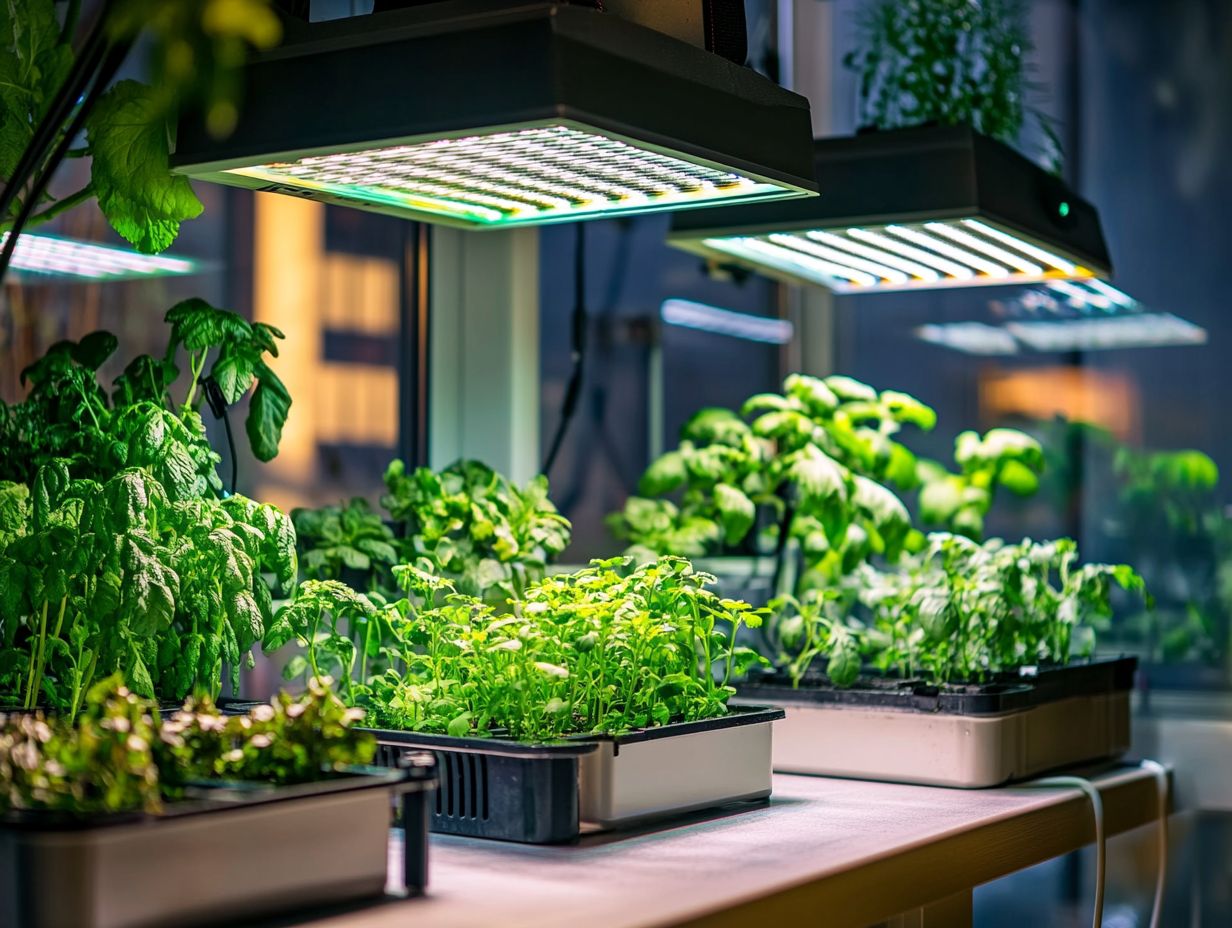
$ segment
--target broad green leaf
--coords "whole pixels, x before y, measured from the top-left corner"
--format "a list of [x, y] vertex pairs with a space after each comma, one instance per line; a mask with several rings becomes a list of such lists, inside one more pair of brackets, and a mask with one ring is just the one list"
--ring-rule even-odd
[[754, 524], [756, 516], [756, 507], [752, 500], [737, 488], [721, 482], [715, 488], [715, 499], [724, 533], [725, 542], [730, 546], [738, 544], [747, 534]]
[[171, 174], [169, 163], [170, 128], [166, 116], [154, 102], [149, 88], [135, 81], [125, 80], [112, 86], [99, 99], [87, 120], [87, 136], [92, 156], [91, 177], [100, 208], [114, 229], [140, 251], [150, 253], [163, 251], [175, 241], [181, 222], [199, 216], [204, 208], [193, 192], [186, 177]]
[[638, 485], [638, 493], [644, 496], [657, 496], [670, 492], [683, 483], [687, 476], [683, 454], [679, 451], [671, 451], [664, 454], [651, 463], [642, 476]]
[[246, 424], [246, 430], [255, 456], [262, 461], [270, 461], [276, 456], [283, 428], [287, 419], [292, 402], [289, 394], [279, 378], [263, 363], [258, 363], [256, 371], [259, 382], [251, 401], [250, 409]]

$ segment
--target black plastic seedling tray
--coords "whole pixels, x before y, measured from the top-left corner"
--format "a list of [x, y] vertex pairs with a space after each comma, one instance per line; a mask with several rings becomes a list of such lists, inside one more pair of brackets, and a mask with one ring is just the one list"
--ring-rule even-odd
[[[581, 736], [550, 744], [527, 744], [494, 738], [463, 738], [380, 729], [372, 730], [379, 742], [378, 762], [393, 765], [408, 749], [434, 752], [440, 778], [430, 827], [434, 832], [537, 844], [561, 843], [576, 839], [581, 830], [580, 808], [589, 802], [597, 808], [610, 809], [612, 804], [594, 796], [614, 779], [613, 766], [623, 749], [626, 759], [646, 750], [645, 745], [676, 743], [701, 736], [764, 728], [764, 760], [742, 758], [743, 766], [764, 767], [764, 783], [739, 788], [730, 795], [703, 795], [680, 807], [680, 812], [738, 800], [763, 798], [770, 793], [769, 723], [783, 718], [783, 710], [741, 707], [720, 718], [662, 726], [619, 736]], [[673, 814], [672, 799], [647, 806], [645, 817]], [[689, 777], [688, 769], [665, 769], [660, 772], [664, 780]], [[594, 781], [585, 785], [587, 767], [596, 769]], [[621, 816], [639, 817], [636, 812], [620, 809]], [[642, 759], [641, 776], [648, 760]]]
[[377, 764], [396, 766], [407, 751], [431, 751], [435, 757], [439, 782], [431, 812], [430, 827], [433, 832], [537, 844], [558, 843], [574, 839], [579, 833], [578, 800], [579, 757], [596, 750], [596, 743], [573, 742], [541, 745], [524, 744], [493, 738], [462, 738], [380, 729], [371, 730], [378, 740]]
[[892, 709], [971, 716], [991, 715], [1028, 709], [1061, 699], [1131, 690], [1138, 662], [1136, 657], [1120, 657], [1033, 668], [1014, 674], [1001, 674], [985, 683], [938, 685], [921, 680], [864, 675], [850, 688], [837, 688], [823, 676], [805, 677], [799, 687], [793, 687], [785, 674], [770, 672], [739, 687], [739, 698], [766, 703], [791, 702], [818, 705]]
[[409, 894], [421, 893], [427, 881], [427, 805], [436, 780], [430, 759], [417, 758], [398, 769], [360, 768], [314, 783], [274, 788], [260, 783], [203, 784], [158, 814], [141, 813], [77, 816], [36, 812], [14, 813], [0, 818], [0, 924], [32, 928], [127, 928], [154, 924], [205, 925], [382, 895], [387, 881], [387, 840], [391, 797], [401, 797], [401, 822], [406, 830], [404, 876]]

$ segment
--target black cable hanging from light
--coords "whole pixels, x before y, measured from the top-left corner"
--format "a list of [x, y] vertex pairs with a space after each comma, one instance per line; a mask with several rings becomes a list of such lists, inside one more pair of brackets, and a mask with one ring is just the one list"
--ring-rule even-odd
[[[6, 216], [22, 190], [28, 186], [27, 193], [0, 250], [0, 285], [4, 281], [23, 228], [46, 192], [54, 173], [65, 158], [75, 138], [82, 132], [95, 103], [115, 76], [131, 48], [131, 41], [111, 42], [106, 38], [106, 12], [105, 8], [89, 32], [72, 68], [36, 129], [0, 198], [0, 217]], [[73, 118], [66, 128], [63, 124], [71, 113]]]
[[550, 473], [559, 453], [570, 424], [575, 415], [582, 391], [588, 342], [586, 299], [586, 245], [585, 226], [577, 223], [574, 271], [574, 306], [571, 319], [571, 357], [572, 367], [561, 408], [561, 416], [540, 473], [550, 479]]

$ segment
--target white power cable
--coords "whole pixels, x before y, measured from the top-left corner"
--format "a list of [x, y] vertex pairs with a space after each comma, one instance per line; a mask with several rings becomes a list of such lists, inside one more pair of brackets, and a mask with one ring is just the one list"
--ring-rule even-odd
[[1158, 809], [1158, 865], [1155, 892], [1151, 911], [1150, 928], [1160, 928], [1167, 872], [1168, 854], [1168, 814], [1169, 776], [1166, 767], [1153, 760], [1145, 759], [1140, 762], [1140, 766], [1152, 772], [1156, 778]]
[[1094, 910], [1092, 924], [1093, 928], [1102, 928], [1105, 882], [1106, 846], [1102, 800], [1098, 790], [1089, 780], [1075, 776], [1058, 776], [1038, 779], [1022, 785], [1034, 787], [1064, 787], [1080, 789], [1090, 801], [1093, 810], [1096, 850], [1096, 878]]
[[[1096, 852], [1096, 881], [1092, 928], [1102, 928], [1102, 921], [1106, 875], [1106, 841], [1102, 800], [1096, 787], [1087, 779], [1075, 776], [1058, 776], [1038, 779], [1022, 785], [1044, 787], [1068, 787], [1080, 789], [1090, 801], [1094, 817]], [[1150, 928], [1160, 928], [1167, 872], [1168, 848], [1168, 830], [1167, 821], [1169, 786], [1168, 770], [1154, 760], [1140, 760], [1140, 767], [1153, 773], [1157, 786], [1158, 864], [1154, 897], [1151, 911]]]

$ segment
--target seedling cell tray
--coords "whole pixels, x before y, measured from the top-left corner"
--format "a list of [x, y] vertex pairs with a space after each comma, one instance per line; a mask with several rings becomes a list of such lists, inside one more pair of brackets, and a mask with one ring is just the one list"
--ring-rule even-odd
[[1130, 748], [1129, 698], [1137, 662], [1133, 657], [1042, 667], [1033, 673], [1006, 675], [986, 684], [937, 687], [918, 680], [864, 678], [847, 690], [807, 679], [795, 690], [785, 678], [770, 675], [741, 687], [737, 702], [775, 703], [784, 707], [786, 715], [775, 737], [773, 766], [776, 771], [969, 788], [990, 787], [1072, 765], [1119, 757]]
[[742, 706], [722, 718], [674, 724], [617, 737], [587, 736], [547, 745], [529, 745], [492, 738], [460, 738], [376, 729], [380, 750], [378, 761], [393, 765], [406, 750], [430, 750], [436, 754], [440, 780], [431, 827], [437, 832], [539, 844], [571, 841], [585, 829], [618, 829], [650, 820], [741, 801], [763, 799], [771, 795], [771, 725], [784, 717], [783, 710]]
[[388, 844], [392, 796], [402, 793], [407, 830], [406, 873], [410, 892], [422, 891], [427, 849], [425, 828], [416, 828], [416, 817], [435, 783], [430, 771], [420, 766], [416, 771], [363, 769], [316, 783], [284, 787], [244, 784], [206, 789], [184, 801], [169, 804], [163, 813], [74, 817], [26, 812], [0, 818], [0, 924], [36, 928], [145, 928], [220, 924], [383, 895], [387, 884]]

